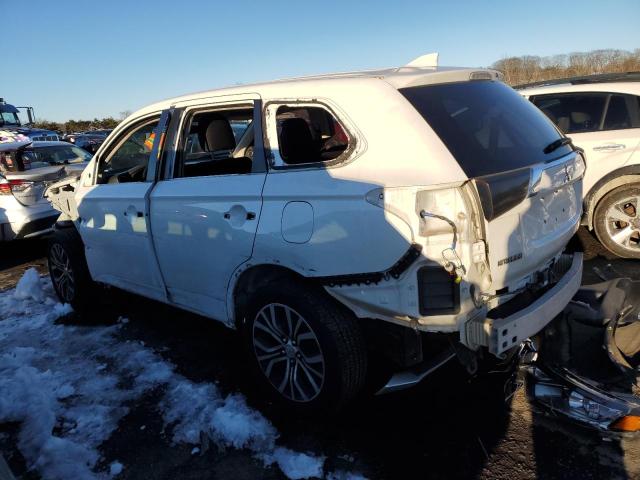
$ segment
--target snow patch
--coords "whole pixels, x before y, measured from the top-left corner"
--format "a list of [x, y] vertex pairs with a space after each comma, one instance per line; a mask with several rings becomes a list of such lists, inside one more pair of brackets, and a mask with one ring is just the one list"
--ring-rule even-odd
[[70, 306], [57, 303], [49, 280], [40, 278], [34, 268], [24, 273], [16, 290], [0, 293], [0, 422], [21, 422], [17, 445], [31, 469], [35, 468], [45, 480], [69, 479], [88, 480], [120, 475], [123, 465], [115, 460], [106, 471], [97, 471], [100, 445], [112, 435], [132, 404], [146, 392], [159, 386], [164, 386], [159, 406], [166, 429], [171, 432], [173, 443], [194, 445], [192, 453], [207, 447], [200, 442], [209, 438], [219, 446], [248, 449], [267, 466], [276, 464], [289, 479], [322, 477], [325, 458], [277, 446], [278, 431], [262, 414], [248, 406], [243, 396], [235, 394], [224, 397], [214, 383], [195, 383], [175, 372], [175, 367], [141, 342], [122, 341], [118, 336], [121, 324], [103, 327], [58, 325], [55, 320], [71, 311]]
[[111, 463], [109, 468], [109, 472], [112, 477], [115, 476], [119, 475], [122, 471], [123, 470], [123, 466], [120, 462], [116, 461], [115, 461]]
[[14, 295], [14, 298], [20, 300], [27, 300], [32, 299], [38, 302], [42, 302], [45, 298], [45, 294], [42, 287], [41, 277], [35, 268], [32, 267], [25, 271], [25, 272], [17, 284]]
[[278, 447], [270, 454], [261, 457], [266, 465], [270, 465], [276, 463], [286, 476], [293, 480], [312, 478], [319, 478], [323, 477], [323, 468], [325, 457], [318, 457], [290, 450], [282, 447]]

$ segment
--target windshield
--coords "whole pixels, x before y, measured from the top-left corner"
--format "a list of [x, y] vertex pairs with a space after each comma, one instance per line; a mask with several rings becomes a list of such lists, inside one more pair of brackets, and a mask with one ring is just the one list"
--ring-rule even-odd
[[70, 145], [68, 146], [55, 146], [39, 147], [27, 150], [22, 153], [22, 160], [29, 163], [32, 169], [53, 165], [74, 164], [85, 162], [91, 159], [93, 156], [81, 148]]
[[16, 126], [20, 126], [20, 123], [19, 118], [17, 114], [12, 112], [0, 112], [0, 125], [8, 126], [11, 125]]
[[551, 122], [533, 105], [504, 83], [491, 81], [469, 81], [463, 82], [405, 88], [399, 90], [429, 124], [456, 159], [467, 176], [473, 178], [512, 170], [543, 162], [549, 162], [567, 154], [573, 149], [570, 145], [562, 146], [548, 153], [544, 153], [545, 147], [562, 137]]

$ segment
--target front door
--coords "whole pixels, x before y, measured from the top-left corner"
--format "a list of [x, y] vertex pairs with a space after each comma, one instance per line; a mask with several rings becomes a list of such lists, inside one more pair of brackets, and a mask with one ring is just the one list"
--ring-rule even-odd
[[110, 143], [97, 160], [92, 185], [80, 186], [78, 198], [79, 227], [85, 246], [87, 262], [93, 279], [159, 300], [166, 300], [165, 291], [149, 234], [148, 195], [152, 189], [159, 144], [168, 123], [168, 112], [145, 118], [124, 131]]
[[223, 321], [227, 320], [226, 301], [227, 288], [232, 272], [251, 257], [256, 232], [262, 206], [262, 191], [266, 175], [261, 133], [260, 104], [259, 100], [246, 100], [231, 104], [216, 104], [186, 110], [174, 165], [168, 174], [171, 178], [158, 182], [151, 195], [151, 224], [156, 252], [164, 280], [172, 302], [188, 309]]

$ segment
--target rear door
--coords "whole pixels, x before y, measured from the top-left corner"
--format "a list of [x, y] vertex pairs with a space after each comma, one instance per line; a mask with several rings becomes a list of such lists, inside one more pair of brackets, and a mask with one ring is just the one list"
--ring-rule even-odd
[[158, 154], [161, 149], [170, 115], [168, 110], [141, 119], [115, 137], [97, 159], [93, 182], [79, 186], [77, 195], [79, 219], [79, 229], [85, 245], [86, 257], [92, 277], [96, 280], [156, 299], [166, 300], [165, 290], [155, 257], [149, 231], [148, 195], [153, 187]]
[[266, 176], [266, 168], [262, 145], [260, 99], [248, 99], [208, 105], [186, 109], [174, 160], [169, 159], [165, 180], [158, 182], [150, 196], [153, 237], [158, 260], [171, 301], [187, 309], [221, 320], [227, 319], [226, 302], [227, 287], [233, 271], [251, 257], [262, 204], [262, 191]]
[[537, 95], [530, 100], [539, 108], [568, 136], [573, 140], [574, 144], [585, 150], [588, 167], [584, 178], [584, 192], [588, 192], [605, 175], [625, 165], [640, 142], [640, 97], [633, 95], [599, 92], [581, 92], [573, 93]]

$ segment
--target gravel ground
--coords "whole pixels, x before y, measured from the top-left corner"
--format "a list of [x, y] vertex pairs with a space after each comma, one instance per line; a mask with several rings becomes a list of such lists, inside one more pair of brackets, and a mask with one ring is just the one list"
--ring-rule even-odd
[[[371, 479], [452, 478], [522, 479], [527, 478], [567, 479], [640, 478], [640, 438], [604, 439], [601, 435], [570, 423], [546, 416], [530, 405], [521, 389], [516, 392], [510, 407], [503, 407], [494, 390], [472, 383], [451, 383], [451, 375], [459, 373], [455, 364], [443, 369], [413, 390], [380, 397], [365, 396], [340, 416], [320, 421], [296, 420], [276, 411], [260, 397], [248, 380], [239, 345], [232, 332], [210, 321], [160, 304], [117, 292], [99, 322], [110, 323], [122, 314], [131, 320], [121, 330], [127, 339], [144, 342], [175, 365], [178, 372], [194, 382], [216, 379], [221, 390], [227, 392], [240, 391], [274, 423], [286, 444], [300, 450], [326, 454], [331, 468], [359, 472]], [[101, 450], [107, 464], [116, 458], [126, 466], [119, 478], [172, 479], [220, 478], [227, 479], [283, 478], [277, 469], [264, 469], [248, 452], [210, 448], [194, 456], [188, 447], [172, 445], [161, 431], [162, 423], [154, 407], [157, 403], [156, 393], [152, 392], [133, 408]], [[46, 271], [44, 239], [4, 245], [0, 254], [0, 290], [12, 287], [28, 267], [34, 266], [41, 272]], [[637, 262], [621, 260], [608, 256], [588, 232], [582, 230], [574, 241], [586, 251], [584, 283], [600, 282], [597, 270], [640, 279]], [[0, 450], [18, 478], [39, 478], [28, 470], [14, 444], [17, 424], [0, 425]]]

